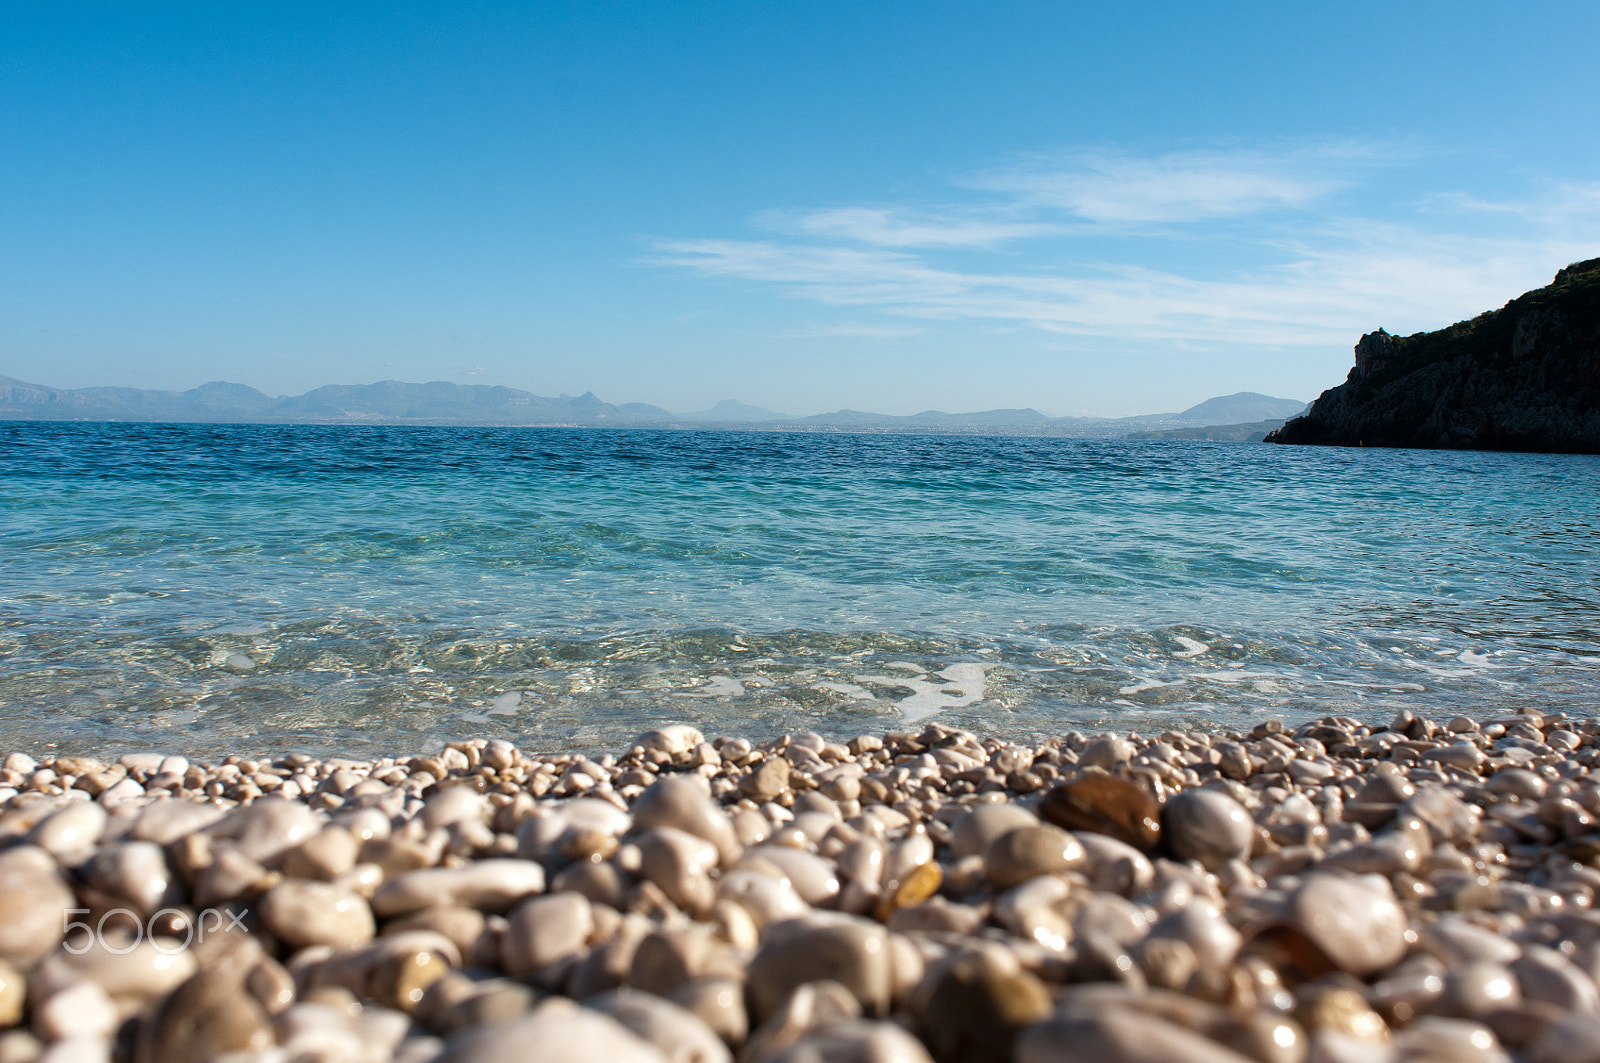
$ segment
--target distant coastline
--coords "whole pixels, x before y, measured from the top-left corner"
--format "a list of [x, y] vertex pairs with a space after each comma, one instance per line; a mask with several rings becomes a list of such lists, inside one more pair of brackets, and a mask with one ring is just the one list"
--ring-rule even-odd
[[114, 387], [60, 389], [0, 376], [0, 420], [229, 424], [309, 424], [544, 427], [606, 427], [823, 432], [892, 432], [1110, 438], [1238, 425], [1248, 422], [1280, 422], [1306, 409], [1303, 402], [1247, 392], [1213, 398], [1182, 411], [1115, 418], [1052, 417], [1032, 409], [1002, 409], [965, 413], [932, 410], [905, 416], [850, 410], [796, 417], [728, 400], [704, 412], [676, 413], [645, 403], [610, 404], [593, 395], [547, 397], [503, 386], [387, 381], [366, 385], [328, 385], [297, 396], [270, 396], [246, 385], [217, 381], [183, 392]]

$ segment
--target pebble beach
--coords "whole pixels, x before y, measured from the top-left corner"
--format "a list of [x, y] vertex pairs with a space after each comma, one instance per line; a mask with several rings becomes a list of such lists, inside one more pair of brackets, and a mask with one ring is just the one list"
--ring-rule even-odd
[[601, 757], [525, 753], [507, 740], [456, 741], [437, 754], [356, 760], [295, 755], [205, 763], [147, 752], [107, 758], [6, 756], [0, 794], [0, 1061], [537, 1063], [584, 1060], [690, 1063], [1004, 1063], [1359, 1063], [1433, 1060], [1571, 1063], [1600, 1059], [1600, 779], [1592, 779], [1600, 722], [1527, 712], [1490, 719], [1326, 718], [1292, 727], [1271, 719], [1246, 733], [1066, 734], [1031, 746], [939, 726], [837, 742], [803, 732], [762, 744], [665, 725]]

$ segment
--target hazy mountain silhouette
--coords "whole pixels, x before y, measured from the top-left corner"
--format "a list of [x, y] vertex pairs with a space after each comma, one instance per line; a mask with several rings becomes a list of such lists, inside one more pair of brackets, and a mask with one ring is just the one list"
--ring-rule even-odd
[[798, 418], [728, 399], [707, 410], [679, 415], [647, 403], [609, 404], [590, 393], [552, 398], [504, 386], [386, 381], [362, 385], [326, 385], [297, 396], [269, 396], [249, 386], [217, 381], [183, 392], [115, 387], [58, 389], [0, 376], [0, 419], [228, 423], [323, 423], [512, 426], [739, 427], [803, 431], [903, 431], [1075, 436], [1114, 438], [1141, 431], [1158, 431], [1284, 418], [1305, 408], [1304, 403], [1247, 392], [1210, 399], [1179, 413], [1118, 418], [1052, 417], [1032, 409], [1005, 409], [955, 414], [932, 410], [905, 416], [848, 410]]

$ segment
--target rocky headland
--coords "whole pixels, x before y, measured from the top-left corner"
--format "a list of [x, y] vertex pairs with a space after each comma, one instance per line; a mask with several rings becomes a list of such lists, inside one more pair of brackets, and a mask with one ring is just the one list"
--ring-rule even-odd
[[1272, 720], [1247, 733], [1075, 734], [1028, 745], [938, 727], [839, 742], [806, 732], [758, 746], [673, 725], [644, 734], [621, 755], [528, 755], [504, 740], [455, 742], [436, 754], [368, 759], [230, 757], [210, 764], [165, 755], [6, 757], [0, 773], [0, 1061], [539, 1063], [598, 1060], [614, 1063], [1185, 1063], [1580, 1063], [1600, 1059], [1600, 776], [1600, 724], [1529, 712], [1497, 719], [1322, 719], [1291, 730]]
[[1267, 443], [1470, 449], [1580, 453], [1600, 453], [1600, 261], [1597, 257], [1559, 270], [1551, 285], [1527, 293], [1498, 309], [1434, 332], [1397, 337], [1382, 330], [1363, 336], [1355, 348], [1355, 364], [1345, 383], [1323, 393], [1306, 412], [1266, 437]]

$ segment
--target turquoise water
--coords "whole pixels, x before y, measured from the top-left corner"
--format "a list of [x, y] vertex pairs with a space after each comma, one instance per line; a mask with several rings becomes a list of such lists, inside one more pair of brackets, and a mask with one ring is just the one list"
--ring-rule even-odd
[[1600, 459], [1588, 457], [1270, 447], [1266, 445], [922, 436], [361, 427], [0, 424], [0, 749], [420, 750], [444, 738], [502, 734], [536, 748], [612, 747], [666, 719], [753, 738], [796, 727], [838, 734], [900, 728], [930, 717], [982, 731], [1029, 734], [1101, 727], [1237, 726], [1264, 718], [1416, 711], [1487, 714], [1525, 705], [1591, 715], [1600, 701]]

